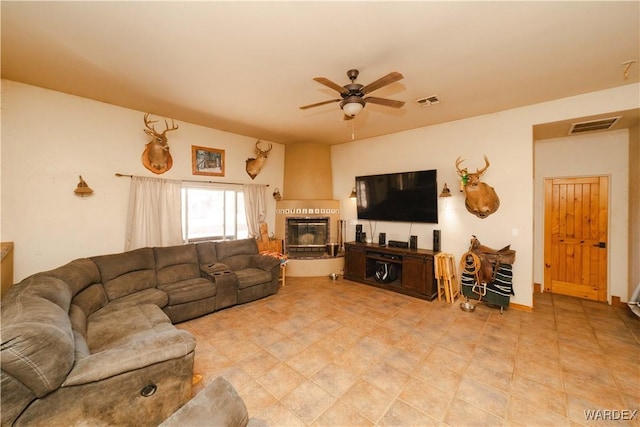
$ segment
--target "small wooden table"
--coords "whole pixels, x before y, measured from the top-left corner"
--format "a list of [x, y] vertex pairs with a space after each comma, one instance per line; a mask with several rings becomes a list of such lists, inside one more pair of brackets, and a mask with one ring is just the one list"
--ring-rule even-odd
[[280, 272], [281, 272], [280, 276], [280, 280], [282, 284], [283, 288], [285, 286], [286, 278], [286, 268], [287, 260], [281, 260], [280, 267]]

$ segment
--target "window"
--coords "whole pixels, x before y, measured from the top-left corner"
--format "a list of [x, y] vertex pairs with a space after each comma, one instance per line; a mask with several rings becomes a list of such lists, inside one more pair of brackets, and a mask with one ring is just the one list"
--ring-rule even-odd
[[236, 240], [248, 237], [248, 229], [246, 221], [244, 201], [244, 195], [240, 187], [232, 186], [226, 187], [183, 184], [182, 191], [182, 213], [183, 237], [186, 242], [193, 242], [211, 240]]

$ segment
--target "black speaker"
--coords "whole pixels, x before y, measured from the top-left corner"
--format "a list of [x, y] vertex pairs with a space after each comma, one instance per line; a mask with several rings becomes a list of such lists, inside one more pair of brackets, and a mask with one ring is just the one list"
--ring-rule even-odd
[[417, 241], [417, 236], [415, 235], [411, 235], [410, 237], [410, 241], [409, 245], [410, 249], [417, 249], [418, 246]]
[[433, 230], [433, 251], [440, 251], [441, 249], [441, 230]]
[[386, 283], [392, 282], [397, 279], [397, 268], [395, 264], [381, 261], [376, 261], [376, 267], [375, 280], [379, 282]]
[[382, 232], [380, 232], [379, 235], [379, 245], [381, 246], [385, 246], [386, 244], [386, 233]]
[[362, 230], [363, 226], [360, 224], [356, 224], [355, 241], [357, 242], [361, 242], [362, 240]]
[[404, 248], [408, 248], [408, 242], [399, 241], [393, 240], [389, 240], [388, 246], [391, 247]]

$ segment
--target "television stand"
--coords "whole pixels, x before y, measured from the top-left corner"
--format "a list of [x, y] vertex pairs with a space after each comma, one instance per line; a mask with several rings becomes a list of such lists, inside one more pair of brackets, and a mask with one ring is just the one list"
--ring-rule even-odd
[[344, 278], [350, 280], [370, 285], [427, 300], [432, 300], [437, 297], [437, 284], [434, 271], [434, 256], [439, 252], [423, 249], [415, 249], [392, 247], [369, 243], [347, 242], [345, 246], [345, 259]]

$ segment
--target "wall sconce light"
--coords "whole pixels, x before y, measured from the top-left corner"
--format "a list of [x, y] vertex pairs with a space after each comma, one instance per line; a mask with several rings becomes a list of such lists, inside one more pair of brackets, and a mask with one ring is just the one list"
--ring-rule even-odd
[[448, 188], [446, 183], [445, 183], [442, 191], [439, 196], [440, 197], [451, 197], [452, 195], [450, 189]]
[[81, 197], [84, 197], [89, 196], [93, 194], [93, 191], [83, 179], [82, 176], [79, 176], [80, 181], [77, 186], [77, 187], [74, 191], [75, 194]]
[[278, 188], [275, 188], [274, 193], [273, 191], [272, 195], [274, 199], [274, 200], [279, 201], [283, 198], [282, 197], [280, 193]]
[[354, 200], [357, 199], [356, 191], [355, 186], [352, 190], [351, 194], [350, 194], [349, 198]]

